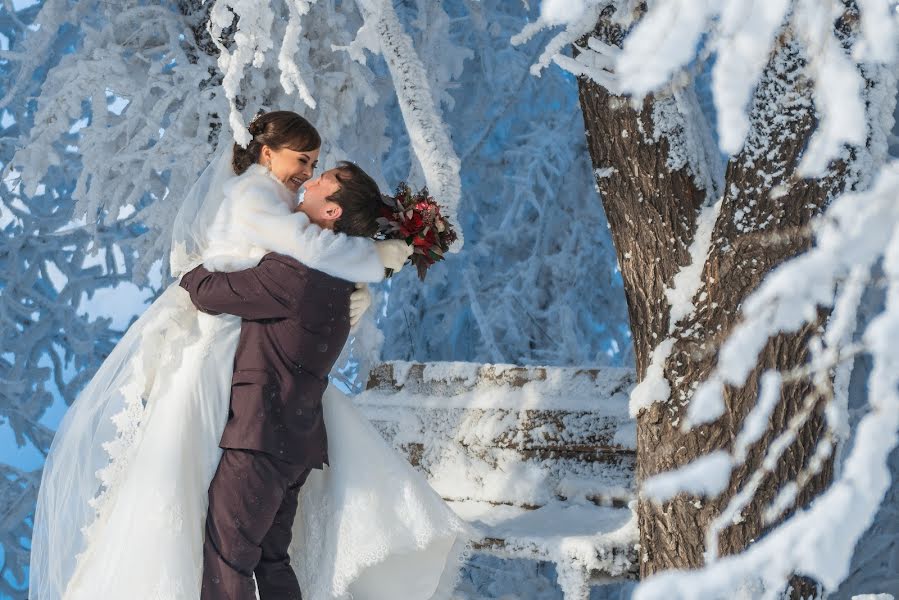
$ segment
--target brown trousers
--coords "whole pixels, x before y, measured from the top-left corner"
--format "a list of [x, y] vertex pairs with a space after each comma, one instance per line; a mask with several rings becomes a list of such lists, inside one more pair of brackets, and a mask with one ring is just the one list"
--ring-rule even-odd
[[288, 553], [299, 490], [309, 473], [308, 467], [279, 460], [263, 452], [251, 450], [224, 449], [222, 457], [208, 491], [209, 505], [205, 528], [204, 559], [201, 600], [255, 600], [254, 572], [261, 600], [302, 600], [300, 588], [290, 563]]

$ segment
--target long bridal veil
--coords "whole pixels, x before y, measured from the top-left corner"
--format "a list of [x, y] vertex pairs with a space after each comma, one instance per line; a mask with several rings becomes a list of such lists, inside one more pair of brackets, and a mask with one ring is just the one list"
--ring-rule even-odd
[[[65, 414], [55, 435], [44, 465], [33, 525], [29, 582], [30, 598], [34, 600], [60, 600], [76, 567], [78, 555], [86, 549], [93, 524], [117, 482], [127, 470], [130, 458], [139, 442], [141, 421], [149, 408], [146, 404], [152, 390], [155, 395], [168, 386], [167, 376], [180, 361], [180, 350], [198, 335], [196, 311], [184, 294], [174, 286], [165, 291], [131, 326]], [[179, 276], [200, 262], [210, 225], [223, 199], [222, 185], [234, 175], [230, 168], [230, 148], [228, 144], [217, 154], [188, 192], [180, 207], [174, 224], [170, 265], [174, 276]]]
[[225, 148], [218, 151], [211, 162], [191, 188], [179, 207], [172, 229], [172, 242], [170, 256], [170, 267], [173, 277], [179, 277], [199, 264], [205, 251], [210, 245], [209, 233], [212, 229], [213, 222], [225, 198], [224, 190], [228, 181], [237, 176], [233, 173], [231, 158], [232, 154], [230, 145], [224, 144]]

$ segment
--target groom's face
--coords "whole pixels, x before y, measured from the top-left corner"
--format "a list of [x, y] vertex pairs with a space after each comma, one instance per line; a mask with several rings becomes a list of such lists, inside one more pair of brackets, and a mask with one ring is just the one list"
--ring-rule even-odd
[[313, 223], [324, 228], [333, 229], [335, 223], [342, 213], [342, 209], [339, 204], [328, 199], [332, 195], [340, 190], [340, 182], [337, 177], [338, 169], [331, 169], [323, 173], [318, 177], [305, 183], [302, 201], [296, 209], [306, 214]]

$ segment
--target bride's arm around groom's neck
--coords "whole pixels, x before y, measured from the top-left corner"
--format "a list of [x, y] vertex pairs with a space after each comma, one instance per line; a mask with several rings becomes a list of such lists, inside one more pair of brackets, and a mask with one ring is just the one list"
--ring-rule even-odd
[[292, 199], [279, 184], [268, 176], [248, 172], [225, 191], [230, 196], [226, 204], [231, 217], [229, 235], [268, 250], [289, 256], [309, 267], [348, 281], [372, 283], [380, 282], [384, 277], [384, 267], [374, 249], [374, 241], [368, 238], [347, 235], [322, 228], [312, 223], [306, 215], [291, 208]]

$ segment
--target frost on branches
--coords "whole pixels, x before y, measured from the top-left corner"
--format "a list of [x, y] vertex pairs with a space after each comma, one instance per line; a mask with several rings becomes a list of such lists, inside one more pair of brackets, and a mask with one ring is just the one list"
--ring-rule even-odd
[[[580, 78], [582, 107], [605, 107], [585, 116], [590, 132], [631, 139], [630, 118], [644, 131], [649, 108], [657, 128], [656, 107], [696, 89], [710, 100], [709, 119], [721, 151], [730, 157], [726, 171], [706, 170], [718, 179], [719, 194], [699, 206], [687, 206], [683, 191], [661, 198], [684, 214], [664, 221], [684, 224], [687, 234], [669, 241], [691, 249], [678, 256], [676, 274], [663, 274], [661, 286], [640, 272], [664, 270], [648, 257], [619, 251], [619, 259], [636, 259], [637, 266], [623, 265], [626, 294], [658, 300], [667, 315], [642, 336], [631, 307], [640, 384], [632, 395], [632, 410], [638, 417], [638, 475], [646, 481], [640, 519], [644, 577], [671, 567], [698, 569], [652, 576], [637, 589], [637, 598], [730, 598], [740, 589], [755, 597], [777, 597], [802, 574], [833, 592], [848, 575], [855, 545], [872, 523], [890, 484], [889, 456], [898, 443], [896, 353], [890, 346], [897, 319], [899, 217], [888, 197], [895, 194], [897, 163], [887, 156], [896, 94], [896, 5], [886, 0], [826, 3], [798, 0], [699, 2], [672, 0], [647, 3], [591, 0], [563, 3], [546, 0], [538, 20], [521, 31], [514, 43], [548, 27], [562, 27], [534, 67], [538, 73], [551, 60]], [[611, 225], [638, 240], [643, 231], [659, 233], [650, 213], [628, 208], [667, 192], [658, 180], [679, 177], [678, 168], [641, 182], [641, 173], [654, 168], [646, 145], [591, 139], [594, 163]], [[871, 361], [858, 419], [848, 418], [848, 383], [858, 356]], [[859, 306], [867, 289], [885, 292], [883, 305], [859, 321]], [[706, 115], [676, 105], [676, 114], [687, 129], [702, 129]], [[639, 181], [646, 196], [615, 204], [628, 176]], [[656, 149], [678, 155], [676, 139]], [[574, 38], [574, 57], [559, 53]], [[615, 147], [635, 152], [622, 158]], [[588, 26], [583, 15], [598, 15]]]
[[[124, 213], [91, 233], [74, 218], [70, 199], [76, 184], [75, 155], [68, 147], [77, 144], [80, 123], [69, 123], [60, 133], [54, 150], [57, 163], [47, 167], [47, 178], [29, 192], [19, 180], [22, 172], [8, 163], [20, 136], [33, 125], [34, 113], [24, 99], [39, 95], [39, 83], [31, 74], [45, 68], [53, 47], [76, 43], [77, 33], [66, 29], [54, 38], [32, 28], [37, 7], [13, 15], [0, 13], [0, 190], [0, 270], [3, 274], [0, 291], [0, 423], [8, 430], [5, 451], [14, 445], [26, 456], [42, 456], [50, 445], [61, 398], [72, 399], [116, 343], [121, 331], [111, 318], [91, 316], [82, 306], [94, 300], [96, 290], [127, 284], [135, 260], [122, 252], [117, 242], [131, 238], [133, 224]], [[29, 517], [33, 510], [41, 472], [21, 465], [5, 455], [0, 466], [0, 504], [6, 513], [0, 533], [3, 557], [0, 596], [7, 598], [25, 597], [20, 587], [27, 584], [31, 527]], [[25, 52], [20, 45], [24, 37], [34, 36], [34, 53]]]
[[[442, 49], [447, 43], [472, 50], [455, 80], [441, 95], [446, 120], [462, 165], [462, 196], [458, 218], [466, 237], [465, 250], [430, 269], [425, 286], [406, 274], [393, 278], [387, 309], [383, 358], [422, 361], [462, 360], [476, 362], [561, 365], [630, 364], [631, 351], [621, 296], [621, 281], [612, 254], [605, 217], [591, 181], [574, 83], [557, 69], [536, 80], [528, 71], [548, 36], [540, 34], [529, 44], [511, 48], [507, 40], [526, 22], [517, 3], [465, 3], [465, 10], [451, 2], [446, 10], [457, 16], [447, 31], [445, 10], [425, 1], [417, 3], [410, 32], [428, 73], [440, 73], [449, 69]], [[405, 165], [390, 163], [388, 182], [406, 177]]]
[[[132, 315], [111, 321], [86, 314], [86, 304], [103, 296], [125, 305], [122, 286], [142, 285], [132, 307], [135, 312], [167, 282], [171, 224], [185, 191], [219, 148], [245, 136], [244, 125], [258, 108], [296, 110], [315, 124], [323, 139], [322, 167], [350, 158], [374, 175], [384, 191], [402, 180], [429, 188], [470, 243], [432, 270], [424, 287], [410, 273], [391, 279], [389, 301], [363, 323], [350, 349], [359, 371], [375, 360], [391, 357], [560, 364], [627, 364], [631, 355], [617, 272], [603, 214], [590, 178], [572, 80], [556, 69], [537, 81], [528, 72], [549, 36], [538, 32], [531, 42], [512, 49], [507, 41], [528, 19], [522, 3], [412, 0], [404, 2], [308, 0], [139, 2], [135, 0], [46, 0], [32, 4], [15, 1], [0, 4], [0, 223], [4, 231], [2, 315], [4, 320], [0, 412], [20, 442], [46, 454], [56, 421], [113, 346]], [[15, 507], [1, 533], [5, 560], [0, 595], [23, 597], [24, 592], [8, 581], [24, 582], [30, 514], [40, 474], [3, 465], [2, 505]]]

